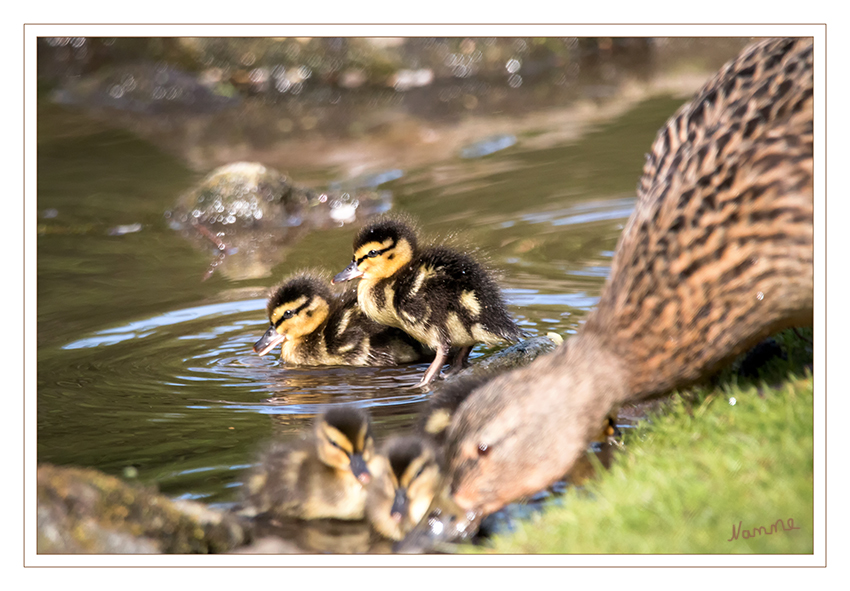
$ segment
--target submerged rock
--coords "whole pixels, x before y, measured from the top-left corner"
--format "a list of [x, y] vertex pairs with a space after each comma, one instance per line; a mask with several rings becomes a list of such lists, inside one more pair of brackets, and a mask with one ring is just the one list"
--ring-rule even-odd
[[230, 551], [250, 540], [250, 525], [233, 515], [217, 511], [201, 503], [171, 500], [152, 489], [133, 485], [93, 469], [57, 466], [42, 464], [37, 469], [37, 553], [215, 553]]
[[287, 176], [269, 167], [254, 162], [238, 162], [216, 168], [196, 186], [180, 195], [174, 209], [165, 213], [169, 226], [180, 231], [200, 248], [215, 253], [207, 277], [217, 268], [231, 279], [259, 278], [269, 276], [273, 267], [284, 260], [286, 253], [285, 247], [294, 243], [311, 230], [342, 226], [388, 210], [392, 201], [391, 193], [359, 187], [346, 188], [342, 186], [333, 190], [321, 192], [295, 185]]
[[253, 229], [263, 225], [286, 227], [289, 223], [289, 218], [302, 208], [309, 205], [316, 198], [309, 191], [294, 186], [286, 175], [258, 163], [238, 162], [217, 168], [205, 177], [198, 186], [187, 191], [179, 197], [171, 218], [172, 224], [202, 224], [210, 228], [230, 226]]
[[457, 376], [477, 375], [487, 373], [499, 373], [527, 365], [534, 361], [538, 356], [550, 353], [563, 343], [563, 338], [556, 333], [551, 332], [544, 336], [539, 336], [527, 339], [506, 348], [483, 359], [477, 361], [468, 368], [447, 377], [449, 380]]

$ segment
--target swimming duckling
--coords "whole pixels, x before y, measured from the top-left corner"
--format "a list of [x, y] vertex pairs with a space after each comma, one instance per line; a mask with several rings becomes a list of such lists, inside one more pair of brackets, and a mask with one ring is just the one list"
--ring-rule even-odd
[[356, 291], [347, 289], [341, 296], [335, 296], [327, 286], [327, 280], [315, 274], [301, 273], [286, 280], [272, 291], [266, 308], [272, 325], [254, 346], [254, 351], [261, 355], [269, 353], [277, 344], [281, 344], [281, 358], [287, 363], [303, 365], [333, 365], [384, 366], [430, 359], [433, 355], [426, 347], [399, 329], [383, 326], [365, 316], [358, 305]]
[[517, 341], [523, 334], [508, 314], [497, 284], [484, 268], [469, 256], [444, 246], [433, 246], [419, 249], [415, 231], [401, 218], [383, 216], [364, 226], [354, 239], [354, 256], [351, 264], [334, 278], [333, 283], [361, 278], [357, 291], [359, 304], [367, 316], [384, 325], [398, 327], [436, 351], [435, 358], [418, 385], [425, 386], [436, 378], [452, 347], [458, 347], [452, 365], [453, 372], [463, 367], [473, 346], [478, 343], [494, 344]]
[[[621, 236], [600, 301], [577, 334], [552, 353], [523, 368], [499, 376], [473, 392], [458, 408], [447, 435], [446, 454], [451, 496], [462, 516], [490, 514], [510, 501], [542, 489], [569, 471], [612, 406], [660, 395], [705, 378], [768, 335], [790, 326], [811, 325], [813, 308], [813, 43], [811, 38], [759, 40], [727, 65], [666, 123], [657, 136], [638, 187], [638, 202]], [[468, 532], [476, 519], [457, 521]]]
[[441, 474], [435, 450], [426, 438], [414, 436], [404, 436], [388, 440], [382, 449], [381, 455], [383, 466], [378, 472], [368, 488], [366, 510], [367, 516], [376, 531], [385, 537], [395, 540], [401, 540], [421, 519], [425, 515], [440, 484]]
[[263, 455], [259, 463], [251, 471], [245, 483], [246, 492], [243, 512], [254, 515], [267, 513], [273, 516], [306, 519], [332, 518], [346, 520], [363, 519], [366, 499], [366, 485], [370, 482], [373, 472], [379, 467], [368, 413], [364, 410], [349, 406], [335, 406], [316, 418], [311, 435], [292, 443], [274, 443]]

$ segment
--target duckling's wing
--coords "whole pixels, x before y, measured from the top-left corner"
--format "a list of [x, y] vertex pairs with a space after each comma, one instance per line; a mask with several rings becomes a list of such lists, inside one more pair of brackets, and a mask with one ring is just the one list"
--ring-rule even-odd
[[328, 353], [333, 356], [338, 356], [350, 362], [361, 356], [364, 347], [368, 349], [368, 332], [366, 328], [369, 322], [357, 304], [356, 293], [346, 292], [341, 300], [331, 311], [323, 330], [325, 343]]
[[447, 332], [451, 322], [459, 322], [469, 331], [475, 324], [501, 339], [512, 341], [521, 338], [521, 333], [507, 312], [499, 287], [484, 267], [468, 255], [446, 247], [436, 246], [423, 250], [412, 263], [410, 272], [399, 278], [396, 289], [395, 302], [401, 316], [411, 321], [431, 325]]

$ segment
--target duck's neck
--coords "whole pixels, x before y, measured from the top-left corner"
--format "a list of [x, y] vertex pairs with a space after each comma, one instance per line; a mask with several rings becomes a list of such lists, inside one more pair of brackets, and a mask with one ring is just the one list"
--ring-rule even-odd
[[549, 360], [550, 367], [537, 369], [541, 374], [551, 371], [553, 376], [560, 373], [558, 377], [544, 378], [552, 381], [552, 387], [559, 384], [564, 399], [563, 403], [568, 412], [577, 416], [592, 418], [587, 425], [580, 429], [582, 436], [589, 437], [595, 435], [611, 408], [621, 403], [628, 396], [630, 371], [624, 360], [608, 347], [604, 341], [592, 333], [584, 332], [568, 340]]
[[562, 427], [555, 436], [559, 440], [556, 446], [567, 469], [576, 457], [585, 450], [588, 442], [598, 435], [610, 410], [619, 405], [628, 397], [630, 372], [623, 359], [607, 348], [602, 341], [592, 334], [580, 334], [570, 339], [554, 353], [529, 366], [529, 388], [531, 396], [539, 397], [535, 406], [551, 414]]

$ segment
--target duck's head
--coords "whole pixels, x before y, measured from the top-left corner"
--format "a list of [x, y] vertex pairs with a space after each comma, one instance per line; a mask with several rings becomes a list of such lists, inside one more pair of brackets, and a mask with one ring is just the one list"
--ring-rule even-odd
[[287, 280], [272, 291], [267, 304], [267, 311], [271, 326], [266, 332], [254, 345], [253, 350], [260, 355], [268, 354], [276, 345], [289, 340], [296, 340], [315, 331], [328, 317], [332, 295], [327, 286], [326, 281], [310, 274], [302, 274]]
[[370, 488], [368, 513], [376, 529], [382, 534], [392, 539], [399, 540], [418, 523], [427, 511], [440, 485], [441, 473], [435, 450], [429, 442], [423, 438], [414, 436], [392, 438], [386, 443], [382, 451], [386, 466]]
[[408, 223], [398, 218], [379, 218], [361, 229], [355, 238], [353, 245], [354, 254], [351, 264], [333, 278], [333, 284], [361, 277], [368, 280], [377, 280], [391, 276], [411, 260], [417, 247], [416, 233]]
[[368, 466], [375, 456], [375, 446], [371, 428], [371, 423], [368, 413], [364, 410], [349, 406], [336, 406], [319, 416], [315, 424], [314, 431], [319, 459], [325, 464], [341, 472], [350, 471], [362, 485], [368, 484], [372, 476]]
[[446, 434], [445, 455], [445, 479], [425, 519], [404, 541], [407, 551], [433, 546], [435, 542], [468, 537], [476, 532], [481, 519], [511, 502], [538, 492], [565, 475], [598, 432], [615, 400], [624, 398], [625, 371], [616, 357], [597, 348], [591, 337], [578, 336], [554, 352], [537, 359], [530, 365], [498, 376], [475, 388], [461, 403], [453, 414]]

